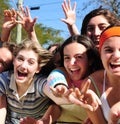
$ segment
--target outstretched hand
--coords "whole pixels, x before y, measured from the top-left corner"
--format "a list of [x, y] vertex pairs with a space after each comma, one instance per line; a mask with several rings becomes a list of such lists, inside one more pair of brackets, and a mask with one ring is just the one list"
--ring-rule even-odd
[[118, 102], [112, 106], [110, 110], [108, 120], [108, 124], [115, 124], [120, 123], [120, 102]]
[[11, 29], [15, 27], [17, 23], [16, 24], [16, 19], [17, 15], [14, 9], [10, 10], [4, 10], [4, 21], [2, 26], [4, 29], [5, 30], [6, 29], [10, 31]]
[[88, 110], [93, 111], [95, 111], [101, 103], [100, 99], [98, 97], [93, 91], [89, 89], [91, 83], [92, 82], [88, 79], [85, 83], [81, 91], [77, 88], [73, 89], [70, 89], [69, 92], [66, 93], [64, 97], [66, 97], [70, 102], [81, 106]]
[[56, 86], [54, 89], [54, 87], [50, 87], [51, 90], [54, 95], [54, 96], [59, 97], [64, 97], [68, 91], [68, 88], [66, 86], [62, 85], [60, 85]]
[[34, 30], [34, 26], [37, 20], [36, 16], [33, 20], [31, 17], [30, 12], [28, 8], [29, 7], [26, 7], [26, 11], [21, 5], [21, 8], [22, 14], [18, 12], [17, 13], [20, 19], [20, 20], [17, 21], [17, 23], [22, 24], [22, 27], [27, 31], [25, 32], [29, 32], [28, 33], [33, 31]]
[[67, 0], [64, 0], [63, 4], [62, 2], [62, 8], [66, 17], [64, 20], [63, 18], [60, 20], [69, 25], [71, 25], [75, 24], [76, 20], [76, 11], [75, 13], [76, 9], [76, 1], [73, 6], [72, 8], [71, 5], [70, 0], [68, 0], [68, 5], [66, 1]]

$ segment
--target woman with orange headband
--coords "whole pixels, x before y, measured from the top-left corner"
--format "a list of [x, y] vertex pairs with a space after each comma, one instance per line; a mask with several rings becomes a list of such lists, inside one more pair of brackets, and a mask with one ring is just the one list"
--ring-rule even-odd
[[[100, 40], [100, 45], [99, 49], [101, 58], [104, 68], [103, 70], [97, 71], [90, 75], [87, 79], [86, 84], [89, 82], [88, 84], [90, 84], [90, 88], [87, 90], [88, 85], [84, 88], [83, 89], [81, 93], [78, 88], [77, 88], [73, 90], [69, 90], [70, 91], [66, 96], [71, 102], [81, 106], [85, 107], [89, 117], [93, 124], [119, 124], [120, 122], [120, 26], [118, 25], [113, 25], [115, 26], [110, 26], [106, 29], [105, 29], [101, 35]], [[92, 89], [99, 97], [101, 101], [101, 105], [94, 106], [97, 101], [96, 99], [95, 101], [95, 94], [89, 89]], [[73, 95], [72, 96], [74, 90], [74, 93], [76, 94]], [[90, 110], [91, 106], [93, 109]], [[65, 93], [64, 97], [66, 95]]]
[[[100, 37], [100, 44], [99, 42], [100, 47], [99, 47], [101, 59], [104, 67], [104, 70], [98, 71], [90, 75], [89, 78], [91, 80], [91, 84], [90, 88], [92, 88], [100, 98], [102, 105], [99, 107], [93, 112], [87, 110], [89, 116], [91, 120], [94, 124], [101, 124], [101, 120], [102, 122], [103, 123], [116, 124], [120, 123], [120, 25], [113, 25], [115, 26], [110, 26], [102, 32], [101, 36]], [[104, 116], [102, 119], [102, 112]], [[89, 98], [87, 102], [89, 103]], [[104, 117], [106, 121], [103, 120]], [[102, 107], [102, 111], [100, 110]], [[78, 93], [77, 94], [78, 96]]]

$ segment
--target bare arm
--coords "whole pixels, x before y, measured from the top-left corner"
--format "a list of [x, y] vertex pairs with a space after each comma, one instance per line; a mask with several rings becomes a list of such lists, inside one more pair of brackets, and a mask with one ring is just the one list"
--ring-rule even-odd
[[6, 114], [7, 113], [6, 106], [7, 106], [6, 103], [6, 98], [3, 94], [1, 97], [0, 95], [0, 124], [5, 124]]

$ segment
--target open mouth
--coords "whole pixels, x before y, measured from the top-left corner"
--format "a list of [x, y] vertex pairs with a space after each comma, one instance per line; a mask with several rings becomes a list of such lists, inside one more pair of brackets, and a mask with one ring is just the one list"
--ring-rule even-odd
[[78, 73], [80, 70], [81, 69], [71, 69], [71, 73]]
[[120, 68], [120, 63], [110, 63], [110, 67], [113, 69]]
[[25, 73], [18, 71], [18, 77], [28, 77], [26, 76], [29, 74]]

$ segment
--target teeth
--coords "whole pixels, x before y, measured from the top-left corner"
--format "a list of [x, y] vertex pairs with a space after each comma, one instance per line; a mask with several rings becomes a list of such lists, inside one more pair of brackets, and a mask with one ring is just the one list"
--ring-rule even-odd
[[111, 63], [111, 65], [120, 65], [120, 61], [119, 63]]
[[80, 69], [78, 68], [76, 69], [71, 69], [71, 71], [75, 71]]

